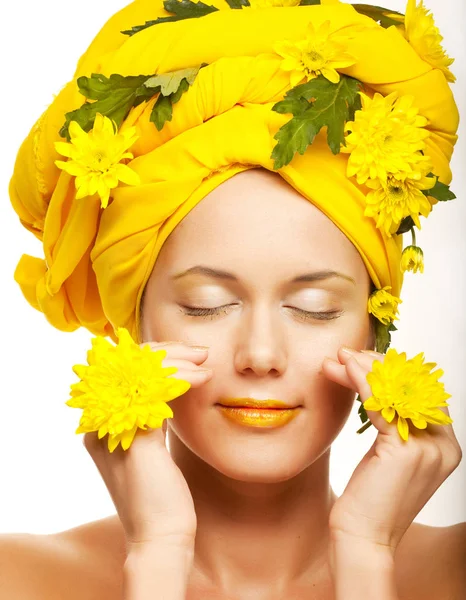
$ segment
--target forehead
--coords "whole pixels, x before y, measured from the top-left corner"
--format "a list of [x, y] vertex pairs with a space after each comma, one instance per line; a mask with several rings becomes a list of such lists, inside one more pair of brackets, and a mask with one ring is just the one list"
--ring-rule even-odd
[[276, 276], [290, 277], [290, 272], [305, 268], [342, 270], [361, 281], [367, 277], [365, 266], [354, 245], [328, 217], [290, 185], [278, 174], [262, 168], [254, 168], [234, 175], [203, 198], [184, 218], [166, 240], [157, 261], [175, 269], [182, 269], [197, 264], [205, 264], [244, 273], [251, 267], [253, 276], [258, 268], [270, 270], [271, 265]]

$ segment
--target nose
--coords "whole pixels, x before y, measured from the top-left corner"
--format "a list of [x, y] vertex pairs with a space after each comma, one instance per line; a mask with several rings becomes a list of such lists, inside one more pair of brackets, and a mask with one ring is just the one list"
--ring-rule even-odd
[[286, 347], [283, 330], [279, 322], [271, 310], [260, 305], [251, 310], [245, 311], [240, 323], [235, 356], [235, 366], [237, 371], [245, 375], [255, 375], [259, 377], [263, 377], [269, 374], [274, 377], [280, 376], [286, 370]]

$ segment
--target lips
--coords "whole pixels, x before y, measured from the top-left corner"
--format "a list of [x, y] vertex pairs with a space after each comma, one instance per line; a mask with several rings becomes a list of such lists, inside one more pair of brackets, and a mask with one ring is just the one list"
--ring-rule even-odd
[[266, 409], [270, 410], [275, 409], [290, 409], [297, 408], [297, 406], [291, 406], [283, 401], [272, 399], [257, 400], [252, 398], [226, 398], [221, 400], [220, 405], [223, 406], [239, 408], [249, 408]]
[[268, 399], [264, 400], [257, 400], [250, 398], [231, 398], [227, 399], [222, 399], [222, 403], [218, 404], [220, 410], [224, 417], [233, 422], [239, 425], [251, 428], [266, 430], [280, 428], [296, 418], [300, 412], [300, 406], [292, 407], [281, 401]]

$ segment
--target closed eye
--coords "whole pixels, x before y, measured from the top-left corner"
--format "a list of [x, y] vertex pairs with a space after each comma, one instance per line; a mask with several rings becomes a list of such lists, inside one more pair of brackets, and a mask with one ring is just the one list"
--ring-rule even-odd
[[304, 309], [299, 309], [295, 307], [288, 307], [297, 312], [305, 319], [331, 320], [339, 317], [344, 311], [335, 311], [337, 310], [331, 311], [313, 312], [302, 310]]
[[[196, 317], [204, 317], [213, 316], [221, 314], [226, 314], [230, 306], [235, 306], [232, 304], [229, 304], [218, 307], [212, 308], [182, 306], [183, 311], [187, 316]], [[331, 320], [339, 317], [344, 311], [336, 311], [338, 310], [315, 312], [307, 311], [294, 307], [285, 307], [297, 312], [300, 317], [304, 319]]]

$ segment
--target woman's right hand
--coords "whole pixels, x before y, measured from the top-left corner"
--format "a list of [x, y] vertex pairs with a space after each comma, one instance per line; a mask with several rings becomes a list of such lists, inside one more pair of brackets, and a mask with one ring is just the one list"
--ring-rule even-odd
[[[167, 427], [167, 419], [161, 428], [143, 430], [139, 428], [131, 445], [126, 451], [119, 445], [111, 454], [108, 449], [106, 436], [99, 440], [96, 432], [86, 433], [83, 442], [95, 463], [105, 483], [114, 503], [126, 535], [128, 550], [140, 544], [149, 544], [163, 540], [177, 544], [193, 544], [195, 536], [197, 523], [193, 500], [187, 483], [181, 471], [173, 460], [165, 445], [165, 435]], [[199, 387], [211, 379], [212, 369], [202, 370], [201, 366], [208, 356], [208, 350], [201, 351], [180, 342], [148, 342], [152, 350], [164, 349], [167, 353], [162, 362], [162, 367], [177, 367], [178, 371], [170, 376], [188, 381], [192, 387]]]

